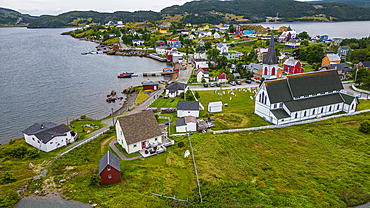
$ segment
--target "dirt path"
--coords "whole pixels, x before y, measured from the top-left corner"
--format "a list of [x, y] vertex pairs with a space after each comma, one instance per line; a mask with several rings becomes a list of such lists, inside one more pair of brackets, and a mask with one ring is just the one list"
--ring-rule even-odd
[[115, 138], [115, 136], [111, 136], [113, 137], [108, 138], [101, 142], [101, 154], [103, 151], [104, 147], [106, 144], [106, 143]]
[[118, 149], [114, 144], [117, 143], [117, 140], [113, 140], [115, 141], [111, 141], [109, 144], [109, 145], [122, 160], [127, 160], [125, 161], [134, 160], [142, 157], [141, 155], [130, 158], [128, 158], [120, 151]]

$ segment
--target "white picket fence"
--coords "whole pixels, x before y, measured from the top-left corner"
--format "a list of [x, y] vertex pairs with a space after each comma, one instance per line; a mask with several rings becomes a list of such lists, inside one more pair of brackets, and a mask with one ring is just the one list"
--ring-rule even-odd
[[368, 91], [356, 88], [354, 84], [352, 84], [352, 88], [356, 91], [368, 94], [370, 94], [370, 92]]
[[367, 112], [370, 112], [370, 108], [366, 110], [358, 111], [353, 113], [347, 114], [334, 115], [320, 118], [307, 120], [298, 122], [290, 123], [279, 125], [273, 125], [265, 126], [255, 127], [240, 129], [233, 129], [225, 130], [213, 131], [213, 134], [217, 134], [234, 132], [247, 131], [252, 131], [256, 130], [267, 129], [280, 128], [287, 127], [295, 125], [299, 125], [316, 122], [326, 120], [333, 118], [336, 118], [346, 116], [355, 115]]

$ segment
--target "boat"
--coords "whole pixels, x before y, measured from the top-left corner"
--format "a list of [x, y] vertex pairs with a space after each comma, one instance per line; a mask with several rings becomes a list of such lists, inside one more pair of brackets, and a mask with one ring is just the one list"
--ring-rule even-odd
[[127, 72], [123, 73], [119, 75], [118, 74], [118, 78], [131, 78], [134, 73], [130, 73]]
[[81, 55], [87, 55], [89, 53], [81, 53]]

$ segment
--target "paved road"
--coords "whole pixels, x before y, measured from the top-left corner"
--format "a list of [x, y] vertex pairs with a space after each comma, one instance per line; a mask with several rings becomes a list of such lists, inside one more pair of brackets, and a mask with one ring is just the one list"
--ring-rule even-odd
[[113, 140], [115, 141], [111, 141], [109, 144], [109, 145], [122, 160], [127, 160], [125, 161], [134, 160], [142, 157], [142, 155], [139, 155], [131, 158], [127, 158], [120, 150], [119, 152], [118, 148], [113, 144], [117, 143], [117, 140]]
[[79, 208], [88, 208], [92, 207], [78, 202], [67, 201], [63, 199], [34, 199], [24, 198], [18, 202], [14, 205], [14, 208], [39, 208], [43, 207], [52, 208], [64, 208], [68, 207]]
[[123, 43], [122, 38], [123, 34], [121, 32], [121, 37], [119, 38], [119, 42], [121, 46], [122, 49], [129, 49], [129, 47], [128, 47]]
[[355, 91], [351, 89], [350, 90], [350, 86], [353, 84], [351, 83], [347, 83], [349, 84], [343, 84], [344, 89], [342, 90], [345, 92], [354, 96], [361, 96], [358, 98], [363, 99], [370, 99], [370, 95], [363, 93]]

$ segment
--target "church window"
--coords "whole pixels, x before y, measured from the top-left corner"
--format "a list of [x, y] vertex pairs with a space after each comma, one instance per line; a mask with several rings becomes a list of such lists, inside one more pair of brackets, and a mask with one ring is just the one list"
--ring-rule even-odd
[[267, 67], [265, 67], [265, 71], [264, 74], [267, 75]]
[[267, 100], [267, 96], [265, 96], [265, 98], [264, 102], [265, 100], [264, 104], [266, 104]]
[[274, 108], [277, 108], [277, 104], [274, 104]]
[[337, 110], [339, 110], [339, 105], [338, 103]]
[[313, 109], [312, 115], [316, 114], [315, 113], [315, 109]]
[[259, 102], [261, 102], [261, 94], [259, 94]]
[[355, 109], [354, 108], [354, 104], [351, 105], [351, 110]]
[[305, 117], [307, 112], [305, 110], [304, 114], [304, 118]]
[[329, 113], [331, 110], [331, 105], [329, 108]]
[[298, 114], [297, 112], [295, 115], [295, 118], [297, 118]]
[[321, 110], [321, 113], [323, 113], [324, 109], [323, 107]]
[[272, 75], [275, 75], [275, 67], [273, 67], [272, 70]]

